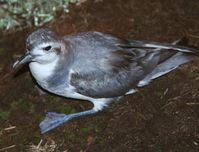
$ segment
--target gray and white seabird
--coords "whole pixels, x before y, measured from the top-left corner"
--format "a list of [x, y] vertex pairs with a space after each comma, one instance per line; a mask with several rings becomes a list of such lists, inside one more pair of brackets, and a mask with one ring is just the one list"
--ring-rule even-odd
[[97, 32], [86, 32], [64, 36], [59, 36], [49, 28], [42, 28], [35, 31], [30, 35], [28, 36], [26, 44], [27, 52], [13, 64], [14, 69], [21, 64], [29, 63], [30, 70], [37, 83], [44, 89], [52, 93], [62, 96], [76, 99], [87, 100], [93, 103], [93, 108], [89, 110], [72, 114], [60, 114], [53, 112], [46, 113], [46, 117], [40, 124], [41, 132], [44, 133], [73, 118], [86, 115], [93, 114], [101, 110], [110, 103], [110, 102], [128, 94], [135, 93], [137, 88], [147, 85], [154, 79], [167, 73], [173, 70], [179, 66], [192, 60], [198, 53], [197, 49], [181, 46], [181, 41], [177, 41], [171, 44], [154, 42], [123, 39], [108, 34]]

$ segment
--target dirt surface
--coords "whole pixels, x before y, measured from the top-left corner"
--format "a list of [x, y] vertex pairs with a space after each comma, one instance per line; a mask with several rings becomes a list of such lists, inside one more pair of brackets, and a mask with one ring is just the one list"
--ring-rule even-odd
[[[0, 74], [1, 78], [0, 85], [0, 151], [6, 151], [1, 148], [9, 149], [7, 151], [15, 152], [22, 151], [35, 152], [44, 151], [69, 152], [73, 151], [90, 152], [119, 152], [123, 151], [140, 152], [199, 152], [199, 58], [193, 62], [182, 66], [169, 74], [154, 81], [148, 86], [140, 89], [138, 93], [124, 97], [119, 103], [113, 103], [106, 109], [98, 114], [73, 120], [61, 126], [47, 134], [41, 136], [38, 125], [44, 117], [46, 111], [53, 111], [67, 113], [71, 113], [84, 110], [93, 106], [87, 102], [78, 101], [47, 94], [40, 97], [34, 86], [34, 83], [26, 67], [19, 71], [16, 77], [2, 78], [11, 70], [11, 66], [15, 59], [25, 51], [25, 40], [27, 36], [33, 29], [27, 29], [15, 31], [5, 34], [1, 33], [0, 46]], [[136, 39], [152, 40], [162, 42], [171, 42], [186, 35], [190, 38], [190, 43], [199, 46], [199, 5], [198, 0], [166, 0], [89, 0], [78, 6], [75, 5], [70, 8], [71, 12], [61, 17], [59, 12], [56, 21], [48, 26], [53, 28], [62, 34], [74, 33], [84, 31], [99, 31], [112, 33], [121, 37]]]

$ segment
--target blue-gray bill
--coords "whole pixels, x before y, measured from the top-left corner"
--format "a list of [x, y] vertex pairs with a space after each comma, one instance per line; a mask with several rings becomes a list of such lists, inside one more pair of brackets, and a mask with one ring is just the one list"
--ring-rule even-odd
[[31, 62], [32, 58], [33, 58], [29, 51], [27, 52], [22, 56], [13, 64], [13, 68], [16, 68], [23, 64], [25, 64], [29, 62]]

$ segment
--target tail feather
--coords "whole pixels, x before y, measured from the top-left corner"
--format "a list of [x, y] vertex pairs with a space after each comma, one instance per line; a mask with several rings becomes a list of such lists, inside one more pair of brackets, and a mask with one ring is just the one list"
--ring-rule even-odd
[[139, 82], [137, 86], [140, 87], [144, 86], [148, 84], [153, 80], [161, 76], [166, 74], [175, 69], [181, 65], [190, 61], [194, 58], [193, 57], [192, 55], [188, 55], [181, 52], [176, 53], [174, 56], [173, 56], [164, 62], [160, 64], [150, 73], [142, 80]]
[[[156, 49], [156, 50], [161, 52], [159, 55], [160, 59], [159, 57], [158, 65], [159, 64], [165, 61], [177, 53], [178, 51], [165, 50], [164, 48], [164, 51], [160, 51], [163, 49]], [[173, 42], [172, 45], [187, 45], [188, 43], [188, 39], [184, 37], [180, 39]]]
[[[193, 54], [198, 53], [198, 50], [194, 48], [192, 48], [181, 46], [179, 45], [188, 45], [184, 43], [188, 43], [187, 39], [183, 38], [183, 39], [176, 41], [171, 44], [159, 44], [155, 42], [155, 44], [151, 44], [151, 46], [154, 45], [158, 46], [161, 45], [161, 47], [155, 49], [162, 52], [158, 55], [160, 55], [160, 59], [157, 66], [148, 74], [147, 74], [145, 78], [139, 82], [137, 86], [140, 87], [144, 86], [150, 83], [152, 80], [157, 78], [165, 74], [166, 74], [175, 69], [181, 65], [188, 62], [192, 60], [194, 56]], [[175, 51], [175, 52], [167, 48], [172, 48], [177, 51]], [[145, 43], [147, 47], [148, 45], [149, 47], [149, 43]], [[162, 48], [164, 48], [164, 52], [163, 53]], [[166, 51], [165, 49], [166, 47]]]

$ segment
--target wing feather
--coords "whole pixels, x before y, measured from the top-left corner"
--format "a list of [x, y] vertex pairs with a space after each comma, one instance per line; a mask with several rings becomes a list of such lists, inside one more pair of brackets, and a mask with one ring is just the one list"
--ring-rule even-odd
[[104, 58], [103, 64], [106, 65], [106, 69], [102, 64], [103, 68], [98, 68], [98, 70], [87, 73], [80, 73], [76, 72], [71, 75], [71, 85], [75, 87], [77, 92], [84, 95], [95, 98], [109, 98], [118, 96], [122, 96], [132, 88], [136, 86], [138, 82], [143, 76], [144, 72], [142, 67], [138, 65], [134, 54], [127, 51], [122, 50], [118, 50], [111, 53], [108, 57]]

